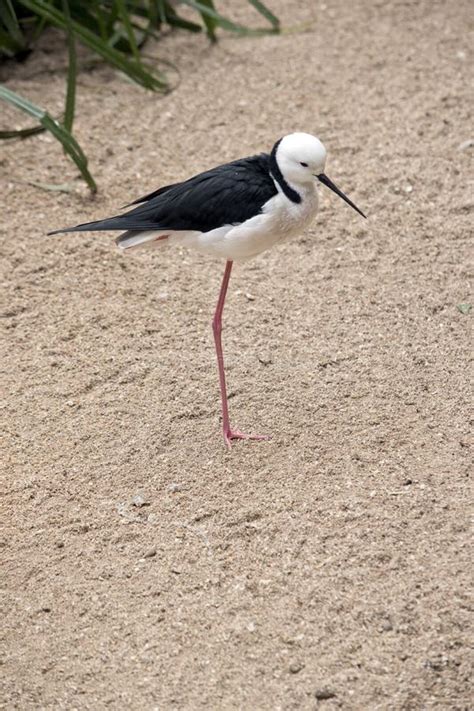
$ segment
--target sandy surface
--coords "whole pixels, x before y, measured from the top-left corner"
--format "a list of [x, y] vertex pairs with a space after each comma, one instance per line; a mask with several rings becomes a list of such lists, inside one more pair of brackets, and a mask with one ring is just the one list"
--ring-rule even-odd
[[[2, 498], [2, 709], [466, 709], [470, 706], [468, 629], [469, 369], [472, 314], [462, 314], [457, 305], [470, 302], [468, 245], [472, 205], [472, 147], [458, 148], [472, 137], [471, 51], [468, 1], [269, 2], [286, 25], [311, 22], [308, 32], [256, 39], [225, 38], [211, 49], [203, 37], [171, 36], [158, 49], [184, 71], [179, 89], [165, 98], [144, 93], [104, 67], [81, 74], [76, 128], [101, 189], [93, 201], [56, 143], [47, 136], [1, 146], [3, 337], [1, 367], [6, 390], [2, 406], [4, 488]], [[116, 251], [110, 234], [45, 236], [47, 230], [110, 214], [136, 196], [229, 159], [268, 149], [284, 133], [298, 129], [318, 134], [330, 150], [329, 175], [371, 216], [366, 222], [326, 190], [319, 218], [302, 237], [234, 270], [226, 309], [224, 338], [234, 426], [274, 434], [270, 443], [240, 442], [228, 453], [221, 438], [218, 385], [210, 323], [223, 269], [222, 263], [185, 251], [145, 252], [125, 257]], [[61, 113], [64, 87], [64, 55], [53, 36], [23, 66], [3, 68], [9, 86]], [[28, 180], [74, 184], [72, 194], [50, 193], [31, 186]], [[23, 117], [2, 108], [2, 125], [26, 125]], [[256, 20], [242, 4], [240, 19]]]

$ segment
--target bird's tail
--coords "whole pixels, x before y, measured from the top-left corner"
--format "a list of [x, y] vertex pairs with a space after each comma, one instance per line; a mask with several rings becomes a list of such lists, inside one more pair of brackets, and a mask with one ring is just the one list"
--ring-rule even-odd
[[119, 230], [126, 228], [130, 228], [130, 225], [124, 224], [124, 216], [117, 216], [110, 218], [81, 224], [71, 227], [58, 229], [47, 233], [49, 235], [72, 232], [96, 231]]

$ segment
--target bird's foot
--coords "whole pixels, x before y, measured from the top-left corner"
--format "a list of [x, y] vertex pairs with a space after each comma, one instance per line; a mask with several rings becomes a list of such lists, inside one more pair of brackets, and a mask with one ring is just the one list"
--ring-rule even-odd
[[231, 441], [235, 439], [247, 440], [266, 441], [270, 440], [272, 436], [268, 435], [247, 434], [238, 430], [234, 430], [229, 428], [229, 429], [224, 431], [224, 438], [226, 445], [230, 450], [231, 446]]

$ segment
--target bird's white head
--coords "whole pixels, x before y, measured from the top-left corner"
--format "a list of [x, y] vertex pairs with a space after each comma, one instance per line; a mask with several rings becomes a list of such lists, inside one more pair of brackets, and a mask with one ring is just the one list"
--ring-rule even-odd
[[315, 176], [324, 173], [327, 153], [325, 148], [319, 139], [307, 133], [299, 132], [285, 135], [276, 146], [275, 157], [279, 168], [282, 174], [287, 181], [296, 185], [304, 185], [310, 183], [314, 183]]
[[365, 217], [364, 213], [332, 182], [324, 172], [327, 154], [324, 146], [319, 139], [307, 133], [297, 132], [285, 136], [276, 143], [272, 151], [272, 158], [276, 164], [274, 170], [281, 173], [280, 180], [277, 175], [272, 176], [282, 185], [282, 180], [289, 185], [290, 199], [294, 199], [291, 195], [291, 190], [296, 197], [296, 202], [301, 200], [300, 191], [309, 185], [314, 185], [315, 179], [328, 187], [361, 215]]

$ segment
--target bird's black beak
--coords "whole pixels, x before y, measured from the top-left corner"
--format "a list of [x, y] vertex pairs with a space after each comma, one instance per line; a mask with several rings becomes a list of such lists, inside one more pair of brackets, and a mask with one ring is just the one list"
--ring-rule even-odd
[[363, 217], [366, 218], [366, 216], [345, 194], [322, 172], [321, 174], [314, 176], [322, 183], [332, 190]]

